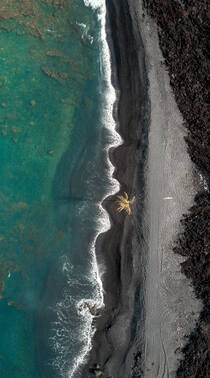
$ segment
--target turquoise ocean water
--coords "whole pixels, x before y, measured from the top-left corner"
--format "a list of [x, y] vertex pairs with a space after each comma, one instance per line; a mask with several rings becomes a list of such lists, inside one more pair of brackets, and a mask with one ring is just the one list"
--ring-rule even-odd
[[110, 130], [104, 126], [103, 109], [105, 82], [101, 61], [101, 48], [99, 11], [85, 5], [83, 0], [18, 0], [2, 0], [0, 7], [0, 230], [0, 378], [34, 378], [79, 377], [81, 373], [76, 368], [90, 346], [91, 318], [87, 308], [83, 307], [83, 312], [77, 309], [86, 300], [93, 300], [98, 296], [101, 301], [92, 253], [94, 237], [100, 231], [99, 222], [100, 214], [99, 203], [112, 186], [109, 180], [109, 165], [107, 161], [107, 150], [112, 138]]

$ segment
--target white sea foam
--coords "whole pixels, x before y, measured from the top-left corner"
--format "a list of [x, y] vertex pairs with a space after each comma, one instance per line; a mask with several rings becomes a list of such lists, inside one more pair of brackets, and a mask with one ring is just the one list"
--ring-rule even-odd
[[[97, 10], [98, 18], [101, 26], [100, 33], [100, 39], [102, 47], [101, 51], [100, 62], [101, 70], [105, 85], [103, 110], [102, 115], [103, 126], [111, 132], [111, 144], [106, 149], [108, 168], [109, 191], [103, 199], [119, 191], [120, 187], [119, 182], [115, 179], [113, 177], [114, 168], [109, 158], [109, 149], [117, 146], [122, 143], [122, 139], [116, 130], [116, 124], [113, 118], [113, 106], [116, 100], [116, 93], [111, 82], [111, 58], [106, 36], [106, 7], [105, 0], [84, 0], [85, 5]], [[95, 291], [93, 295], [94, 300], [89, 300], [89, 304], [98, 308], [103, 308], [104, 304], [103, 288], [102, 283], [103, 267], [98, 266], [95, 251], [96, 241], [99, 235], [100, 234], [109, 230], [111, 226], [109, 216], [100, 203], [98, 203], [98, 212], [97, 231], [90, 247], [91, 256], [92, 258], [90, 276], [95, 283]], [[84, 346], [74, 362], [68, 374], [68, 378], [76, 377], [78, 370], [85, 362], [92, 345], [92, 338], [95, 331], [92, 325], [93, 318], [87, 306], [84, 306], [87, 300], [81, 300], [77, 305], [78, 310], [83, 318], [83, 323], [82, 336], [84, 339]]]
[[[109, 166], [108, 177], [110, 184], [110, 190], [103, 199], [109, 195], [113, 194], [119, 191], [120, 187], [119, 182], [115, 179], [113, 177], [114, 168], [109, 158], [109, 149], [117, 146], [122, 143], [122, 139], [115, 129], [116, 125], [113, 116], [113, 106], [116, 100], [116, 93], [111, 83], [111, 64], [110, 53], [106, 37], [106, 30], [105, 26], [106, 22], [106, 9], [105, 0], [84, 0], [85, 5], [98, 10], [98, 16], [101, 27], [100, 39], [102, 46], [100, 61], [102, 74], [105, 82], [105, 100], [102, 115], [104, 126], [111, 131], [112, 141], [110, 145], [106, 149], [108, 166]], [[104, 304], [103, 288], [102, 283], [103, 267], [100, 267], [97, 263], [95, 251], [96, 241], [99, 235], [100, 234], [109, 230], [111, 226], [109, 216], [100, 203], [98, 203], [98, 213], [97, 232], [91, 244], [90, 248], [92, 260], [91, 261], [91, 270], [90, 275], [97, 284], [95, 286], [95, 292], [93, 295], [94, 300], [88, 300], [89, 304], [98, 308], [103, 308]], [[79, 368], [84, 364], [92, 346], [92, 338], [95, 331], [92, 325], [93, 317], [88, 308], [84, 306], [86, 300], [82, 300], [77, 305], [78, 310], [83, 306], [83, 310], [79, 312], [83, 318], [83, 323], [82, 336], [84, 339], [84, 346], [75, 360], [73, 365], [67, 376], [70, 378], [76, 377]]]
[[[105, 0], [84, 0], [84, 4], [87, 6], [91, 7], [92, 9], [96, 9], [100, 8], [101, 13], [103, 13], [105, 10], [106, 12], [105, 7]], [[102, 15], [103, 17], [103, 14]]]
[[80, 28], [82, 31], [82, 38], [83, 40], [85, 36], [89, 41], [92, 45], [94, 39], [93, 38], [89, 33], [89, 28], [86, 24], [77, 22], [76, 23]]
[[[111, 142], [106, 148], [106, 152], [108, 168], [107, 176], [108, 182], [108, 190], [102, 201], [97, 203], [97, 208], [96, 212], [97, 218], [97, 229], [94, 237], [90, 245], [91, 262], [89, 275], [88, 279], [91, 283], [94, 289], [92, 295], [92, 299], [85, 299], [79, 300], [76, 304], [75, 299], [70, 298], [66, 301], [66, 296], [61, 302], [57, 304], [58, 321], [55, 325], [59, 330], [57, 335], [51, 339], [54, 349], [59, 351], [63, 356], [62, 361], [56, 360], [53, 365], [58, 368], [64, 377], [66, 377], [66, 367], [60, 366], [66, 363], [66, 357], [65, 346], [58, 340], [63, 338], [67, 343], [75, 337], [69, 333], [66, 317], [68, 316], [65, 312], [70, 305], [76, 307], [77, 313], [81, 320], [80, 324], [79, 334], [82, 341], [82, 346], [79, 353], [68, 368], [67, 378], [76, 378], [82, 366], [85, 363], [92, 346], [92, 340], [95, 330], [93, 326], [93, 316], [90, 311], [90, 306], [99, 309], [104, 308], [104, 296], [102, 282], [102, 276], [104, 272], [104, 268], [97, 263], [95, 248], [97, 239], [100, 234], [109, 230], [111, 226], [109, 216], [102, 206], [102, 203], [106, 197], [119, 191], [120, 187], [119, 182], [113, 178], [114, 168], [109, 158], [109, 149], [117, 146], [122, 143], [122, 139], [116, 130], [116, 124], [113, 118], [113, 106], [117, 99], [115, 90], [112, 85], [111, 80], [111, 58], [106, 36], [106, 7], [105, 0], [84, 0], [84, 4], [97, 11], [97, 15], [101, 26], [100, 31], [101, 54], [100, 59], [100, 67], [103, 79], [103, 86], [104, 100], [102, 114], [102, 119], [103, 127], [107, 128], [111, 137]], [[67, 281], [71, 287], [72, 281], [71, 273], [68, 275], [68, 271], [72, 272], [72, 268], [67, 259], [63, 260], [63, 272], [68, 276]], [[78, 209], [82, 217], [83, 208]], [[80, 24], [80, 28], [85, 29], [85, 25]]]

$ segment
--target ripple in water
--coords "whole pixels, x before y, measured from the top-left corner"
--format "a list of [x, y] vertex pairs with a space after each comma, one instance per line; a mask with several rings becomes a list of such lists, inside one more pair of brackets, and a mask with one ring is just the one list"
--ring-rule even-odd
[[[113, 116], [113, 106], [116, 101], [116, 93], [111, 82], [111, 65], [109, 48], [106, 38], [105, 21], [106, 23], [106, 9], [105, 0], [84, 0], [84, 4], [90, 7], [96, 12], [98, 20], [100, 24], [100, 33], [99, 37], [101, 49], [100, 54], [100, 67], [103, 84], [103, 91], [104, 95], [101, 118], [102, 127], [107, 129], [109, 136], [109, 145], [105, 147], [106, 158], [108, 167], [106, 180], [107, 192], [103, 199], [95, 204], [96, 228], [92, 241], [88, 246], [91, 261], [90, 265], [89, 274], [81, 279], [74, 271], [74, 268], [67, 256], [63, 256], [61, 262], [63, 274], [65, 274], [67, 283], [67, 288], [61, 301], [57, 303], [56, 308], [57, 320], [53, 324], [53, 335], [50, 340], [52, 346], [57, 356], [52, 364], [60, 372], [61, 376], [71, 378], [79, 376], [82, 367], [85, 363], [92, 345], [92, 340], [95, 330], [93, 326], [93, 316], [90, 311], [90, 307], [99, 309], [104, 307], [103, 295], [102, 276], [105, 268], [97, 265], [95, 250], [96, 240], [99, 234], [107, 231], [110, 227], [110, 221], [107, 213], [101, 205], [106, 197], [119, 191], [120, 187], [118, 181], [113, 178], [114, 168], [109, 158], [109, 149], [117, 146], [121, 144], [122, 140], [116, 129], [116, 125]], [[78, 212], [81, 217], [87, 217], [87, 213], [89, 204], [85, 202], [79, 207]], [[73, 361], [69, 361], [69, 344], [78, 351], [76, 356]], [[85, 24], [79, 25], [83, 30], [83, 33], [87, 35], [88, 29]], [[76, 286], [80, 295], [72, 297], [70, 293], [75, 291]], [[89, 295], [91, 286], [92, 298]], [[76, 314], [72, 318], [72, 313]], [[75, 311], [72, 312], [73, 307]]]

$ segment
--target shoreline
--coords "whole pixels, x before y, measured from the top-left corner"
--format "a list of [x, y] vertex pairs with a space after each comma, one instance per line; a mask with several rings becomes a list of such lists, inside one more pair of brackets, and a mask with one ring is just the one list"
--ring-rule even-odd
[[[108, 44], [111, 52], [112, 70], [112, 84], [117, 92], [120, 91], [120, 96], [114, 105], [113, 116], [118, 126], [117, 130], [123, 139], [123, 144], [109, 151], [110, 159], [115, 168], [114, 176], [120, 184], [120, 193], [127, 192], [129, 196], [135, 195], [140, 196], [139, 205], [143, 206], [144, 163], [147, 149], [148, 127], [148, 117], [149, 101], [147, 95], [147, 80], [144, 63], [144, 54], [142, 45], [142, 57], [141, 78], [139, 74], [139, 59], [136, 47], [136, 38], [133, 33], [133, 28], [127, 0], [123, 0], [120, 5], [110, 0], [107, 3], [107, 22], [106, 27]], [[138, 217], [134, 208], [134, 215], [130, 217], [116, 212], [116, 195], [106, 198], [103, 204], [111, 219], [111, 229], [104, 234], [99, 235], [96, 244], [96, 252], [98, 265], [104, 265], [106, 270], [102, 278], [103, 283], [105, 308], [99, 318], [95, 318], [94, 325], [96, 332], [93, 338], [93, 347], [90, 353], [88, 363], [83, 372], [84, 378], [95, 376], [94, 367], [98, 364], [103, 365], [115, 354], [111, 367], [119, 375], [119, 367], [122, 363], [130, 343], [135, 336], [134, 330], [137, 323], [135, 311], [135, 296], [139, 294], [140, 277], [133, 275], [133, 259], [136, 259], [140, 248], [138, 237], [135, 230], [134, 223], [141, 227], [141, 210]], [[118, 335], [124, 327], [124, 342], [122, 346], [122, 334]], [[137, 168], [138, 170], [138, 183], [140, 183], [140, 193], [137, 186]], [[138, 245], [135, 251], [132, 251], [134, 241]], [[138, 168], [136, 162], [137, 156], [140, 163]], [[115, 353], [116, 345], [118, 345], [118, 351]], [[126, 322], [127, 328], [121, 325]], [[131, 297], [127, 297], [129, 290]], [[133, 330], [129, 329], [131, 323]], [[128, 299], [131, 303], [127, 306]], [[125, 52], [124, 46], [128, 47]], [[140, 99], [137, 103], [136, 98]]]
[[[119, 86], [120, 92], [118, 107], [118, 118], [114, 112], [114, 117], [119, 126], [119, 132], [125, 143], [110, 152], [110, 158], [115, 168], [114, 177], [120, 182], [121, 188], [120, 193], [124, 191], [128, 192], [129, 197], [135, 194], [138, 199], [133, 207], [133, 213], [131, 217], [116, 213], [115, 195], [107, 198], [103, 204], [111, 219], [111, 229], [105, 234], [99, 236], [96, 247], [97, 261], [106, 266], [106, 271], [103, 277], [105, 308], [100, 317], [95, 319], [94, 324], [96, 331], [93, 340], [93, 347], [90, 353], [88, 363], [84, 370], [84, 377], [106, 376], [121, 377], [140, 377], [146, 373], [147, 377], [154, 377], [154, 366], [151, 359], [151, 366], [145, 370], [144, 362], [145, 322], [145, 284], [147, 259], [145, 247], [145, 231], [142, 221], [145, 209], [145, 164], [147, 159], [148, 131], [150, 103], [147, 92], [148, 86], [144, 51], [139, 31], [138, 8], [127, 0], [121, 1], [120, 5], [112, 0], [107, 2], [108, 19], [107, 28], [108, 41], [112, 57], [112, 65], [116, 70], [112, 75], [112, 82], [115, 88]], [[182, 299], [183, 311], [176, 307], [175, 311], [181, 311], [182, 319], [180, 320], [183, 329], [177, 340], [179, 340], [178, 349], [171, 344], [169, 353], [170, 370], [165, 357], [161, 357], [159, 363], [167, 367], [166, 375], [172, 369], [173, 378], [176, 373], [171, 363], [171, 354], [177, 364], [180, 357], [175, 349], [185, 353], [185, 343], [181, 345], [185, 336], [182, 332], [193, 332], [193, 325], [197, 316], [197, 308], [195, 313], [191, 309], [193, 316], [188, 320], [189, 326], [185, 322], [183, 318], [186, 310], [184, 303], [185, 295]], [[185, 207], [178, 209], [178, 216], [175, 220], [176, 224], [180, 223], [182, 213], [179, 211], [186, 211], [192, 204], [185, 196], [182, 202]], [[183, 264], [178, 256], [172, 255], [180, 275]], [[180, 281], [186, 282], [186, 287], [191, 285], [181, 274]], [[174, 322], [174, 340], [179, 322]], [[176, 240], [181, 231], [179, 227], [176, 231]], [[157, 353], [153, 352], [153, 357], [157, 358]], [[139, 51], [143, 52], [142, 57], [138, 55]], [[173, 234], [171, 242], [175, 242]], [[170, 254], [173, 249], [170, 244]], [[188, 300], [188, 307], [192, 306]], [[110, 35], [110, 26], [113, 31]], [[182, 373], [178, 370], [180, 378]], [[140, 60], [143, 64], [139, 65]], [[133, 119], [132, 114], [136, 115]]]

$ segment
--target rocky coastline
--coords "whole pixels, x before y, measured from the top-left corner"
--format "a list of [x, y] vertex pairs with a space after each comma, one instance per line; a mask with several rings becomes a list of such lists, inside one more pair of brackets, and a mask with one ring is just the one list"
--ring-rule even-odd
[[[83, 372], [84, 378], [99, 376], [110, 377], [110, 370], [113, 377], [143, 377], [141, 344], [132, 351], [133, 359], [129, 361], [127, 355], [134, 341], [138, 323], [141, 318], [143, 327], [144, 321], [143, 303], [146, 259], [143, 246], [142, 215], [144, 208], [144, 166], [147, 155], [150, 106], [144, 49], [141, 39], [136, 35], [130, 12], [128, 0], [107, 0], [107, 31], [113, 63], [113, 84], [120, 94], [115, 112], [115, 116], [119, 131], [124, 141], [122, 145], [110, 153], [110, 157], [115, 167], [115, 176], [120, 183], [122, 192], [127, 192], [129, 196], [136, 195], [138, 199], [138, 210], [130, 218], [116, 212], [116, 196], [106, 199], [104, 205], [110, 215], [113, 227], [105, 234], [100, 236], [97, 241], [97, 262], [106, 267], [103, 279], [105, 298], [105, 308], [101, 315], [95, 319], [96, 331], [88, 363]], [[164, 64], [168, 70], [176, 101], [184, 119], [189, 134], [185, 137], [191, 159], [202, 176], [199, 185], [204, 188], [195, 196], [195, 203], [181, 221], [182, 232], [178, 238], [174, 252], [187, 258], [182, 264], [182, 272], [192, 281], [197, 297], [203, 301], [204, 306], [196, 327], [193, 331], [182, 351], [184, 356], [176, 373], [177, 377], [208, 377], [210, 344], [209, 335], [209, 241], [208, 232], [209, 222], [208, 218], [209, 206], [209, 162], [208, 155], [206, 85], [206, 16], [198, 3], [185, 1], [175, 1], [155, 0], [144, 0], [144, 12], [149, 14], [157, 23], [161, 49], [165, 60]], [[135, 275], [133, 269], [133, 262], [139, 260]], [[144, 340], [144, 329], [137, 331], [142, 333], [142, 349]], [[202, 6], [206, 7], [208, 3], [204, 0]], [[142, 306], [135, 307], [142, 301]], [[183, 49], [188, 51], [183, 55]]]
[[208, 50], [208, 32], [209, 26], [208, 1], [204, 0], [199, 1], [177, 0], [170, 1], [164, 0], [144, 0], [145, 11], [157, 22], [160, 45], [170, 77], [170, 82], [179, 108], [183, 116], [188, 133], [185, 139], [188, 146], [188, 152], [198, 172], [202, 175], [200, 184], [201, 190], [196, 194], [193, 206], [189, 209], [189, 213], [184, 215], [181, 221], [183, 231], [177, 241], [174, 252], [186, 258], [182, 264], [182, 272], [192, 281], [197, 298], [201, 299], [204, 306], [196, 327], [190, 336], [186, 345], [183, 350], [184, 355], [177, 372], [177, 377], [181, 378], [186, 377], [207, 377], [210, 370], [210, 282], [209, 278], [210, 268], [210, 255], [209, 220], [210, 198], [209, 192], [210, 180], [210, 165], [208, 119], [209, 115], [208, 95], [209, 91], [208, 67], [209, 63]]

